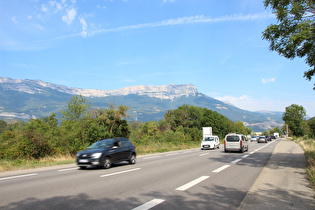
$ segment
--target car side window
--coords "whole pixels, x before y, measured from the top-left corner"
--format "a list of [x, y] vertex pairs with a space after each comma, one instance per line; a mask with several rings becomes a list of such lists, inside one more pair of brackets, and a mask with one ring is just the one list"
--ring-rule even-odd
[[121, 148], [120, 147], [120, 141], [116, 141], [113, 145], [113, 147]]

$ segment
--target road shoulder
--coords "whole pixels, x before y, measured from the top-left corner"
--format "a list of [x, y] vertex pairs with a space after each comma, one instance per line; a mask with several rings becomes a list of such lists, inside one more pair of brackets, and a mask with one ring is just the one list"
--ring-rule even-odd
[[307, 177], [305, 169], [306, 167], [306, 162], [304, 152], [300, 146], [294, 142], [283, 138], [276, 146], [268, 162], [247, 194], [238, 209], [315, 209], [315, 200], [314, 198], [315, 194]]

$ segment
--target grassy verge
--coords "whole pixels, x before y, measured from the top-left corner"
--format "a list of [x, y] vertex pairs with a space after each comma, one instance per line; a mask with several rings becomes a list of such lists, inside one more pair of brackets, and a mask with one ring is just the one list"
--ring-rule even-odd
[[315, 190], [315, 141], [314, 139], [302, 138], [294, 139], [294, 141], [300, 145], [303, 149], [305, 153], [305, 157], [307, 162], [307, 166], [306, 171], [308, 175], [310, 181], [312, 185], [314, 190]]
[[[65, 156], [51, 157], [47, 157], [37, 160], [28, 160], [24, 159], [12, 160], [0, 160], [0, 172], [26, 169], [43, 167], [59, 165], [75, 163], [75, 157], [69, 155]], [[158, 143], [153, 143], [149, 145], [136, 145], [136, 150], [138, 155], [152, 154], [157, 153], [188, 149], [200, 147], [200, 142], [189, 142], [181, 144], [167, 143], [160, 143], [156, 142]]]

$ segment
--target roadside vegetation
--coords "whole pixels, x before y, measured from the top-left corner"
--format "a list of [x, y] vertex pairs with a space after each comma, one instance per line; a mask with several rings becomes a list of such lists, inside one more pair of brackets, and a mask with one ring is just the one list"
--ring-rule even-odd
[[71, 163], [75, 163], [75, 154], [79, 151], [84, 149], [93, 143], [103, 138], [126, 137], [130, 139], [136, 147], [138, 155], [194, 148], [199, 147], [202, 136], [202, 127], [212, 127], [215, 135], [223, 139], [226, 134], [232, 132], [242, 133], [246, 135], [250, 134], [252, 131], [244, 126], [242, 122], [234, 122], [222, 115], [214, 111], [203, 108], [187, 105], [181, 106], [174, 110], [170, 110], [164, 114], [164, 120], [147, 122], [127, 122], [128, 117], [127, 112], [129, 108], [123, 105], [117, 106], [112, 104], [107, 108], [102, 109], [95, 107], [83, 97], [77, 95], [72, 97], [68, 102], [67, 109], [63, 111], [61, 120], [59, 121], [54, 113], [47, 117], [39, 119], [32, 119], [27, 122], [18, 121], [10, 124], [0, 119], [0, 171], [4, 171], [47, 166]]
[[315, 190], [315, 139], [309, 139], [308, 136], [304, 136], [306, 137], [293, 138], [294, 142], [298, 143], [301, 146], [304, 151], [305, 156], [307, 163], [306, 171], [308, 175], [310, 181], [312, 185], [314, 190]]

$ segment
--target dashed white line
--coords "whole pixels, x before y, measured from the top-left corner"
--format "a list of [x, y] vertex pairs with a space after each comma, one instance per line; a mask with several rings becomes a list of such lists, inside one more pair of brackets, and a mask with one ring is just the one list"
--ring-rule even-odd
[[182, 186], [175, 189], [176, 190], [180, 191], [184, 191], [203, 181], [206, 179], [207, 179], [211, 176], [202, 176]]
[[14, 176], [2, 178], [0, 178], [0, 181], [5, 180], [13, 179], [26, 177], [38, 175], [38, 173], [32, 173], [34, 174], [29, 174]]
[[222, 171], [230, 166], [231, 165], [225, 165], [221, 167], [211, 172], [217, 173]]
[[101, 175], [100, 177], [103, 178], [101, 177], [106, 177], [116, 175], [130, 172], [142, 169], [140, 168], [136, 168], [128, 170], [112, 173], [110, 174]]
[[242, 156], [242, 158], [245, 158], [249, 156], [249, 154], [247, 155]]
[[241, 161], [241, 159], [237, 159], [231, 162], [232, 163], [236, 163], [240, 161]]
[[204, 153], [202, 154], [198, 155], [200, 156], [204, 156], [210, 154], [208, 153]]
[[147, 210], [152, 208], [161, 203], [165, 201], [166, 200], [160, 199], [154, 199], [144, 204], [133, 209], [131, 210]]

